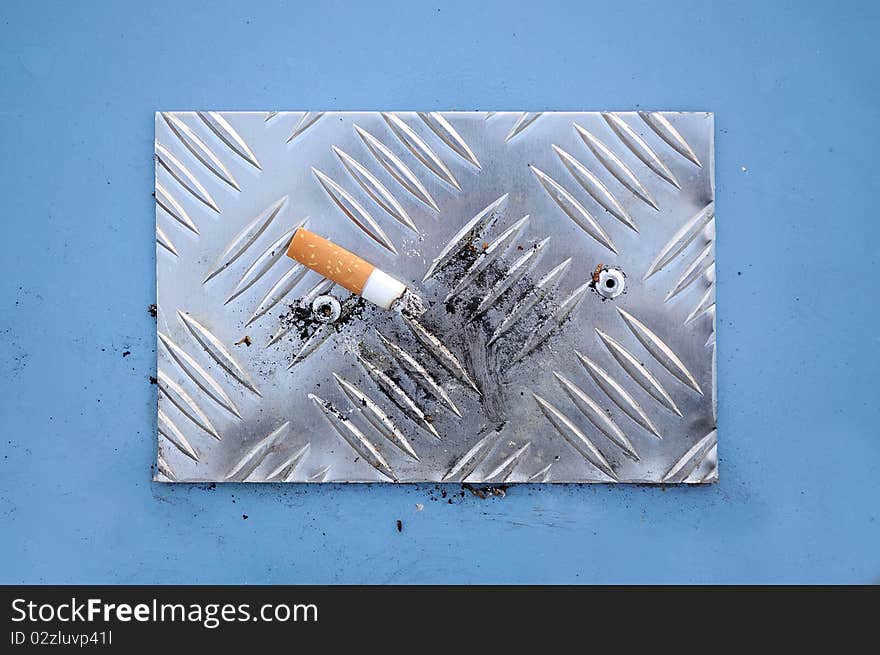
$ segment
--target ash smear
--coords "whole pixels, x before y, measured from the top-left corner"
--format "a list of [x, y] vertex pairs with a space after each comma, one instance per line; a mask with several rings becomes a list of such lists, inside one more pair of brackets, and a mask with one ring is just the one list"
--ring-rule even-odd
[[460, 250], [457, 254], [453, 256], [441, 270], [435, 273], [434, 277], [445, 282], [451, 289], [454, 285], [454, 280], [460, 279], [467, 272], [480, 256], [481, 252], [472, 242]]
[[[281, 355], [281, 357], [299, 363], [310, 357], [322, 347], [334, 350], [345, 347], [343, 342], [332, 339], [335, 334], [342, 332], [344, 341], [355, 337], [347, 326], [354, 321], [368, 320], [370, 308], [367, 303], [357, 296], [349, 295], [344, 301], [340, 300], [342, 312], [337, 322], [327, 323], [317, 320], [312, 312], [308, 294], [295, 300], [276, 316], [278, 326], [273, 332], [280, 335], [274, 346], [289, 351], [289, 356]], [[277, 355], [263, 361], [262, 366], [255, 372], [265, 379], [275, 374], [280, 359]]]
[[234, 343], [233, 345], [239, 346], [240, 345], [245, 345], [248, 347], [252, 346], [252, 341], [249, 335], [245, 335], [244, 337]]
[[[530, 294], [536, 293], [536, 284], [532, 270], [528, 271], [481, 312], [478, 308], [495, 286], [504, 280], [510, 273], [509, 263], [503, 255], [491, 263], [453, 298], [438, 305], [446, 313], [444, 339], [449, 346], [453, 340], [463, 354], [462, 363], [483, 394], [480, 401], [488, 419], [498, 422], [504, 421], [509, 411], [504, 384], [504, 374], [510, 370], [514, 359], [539, 325], [551, 318], [558, 306], [555, 289], [542, 293], [535, 305], [489, 347], [488, 341], [504, 316], [504, 311]], [[436, 279], [448, 288], [452, 288], [472, 267], [482, 254], [484, 241], [475, 236], [471, 243], [460, 250], [436, 275]]]
[[[432, 406], [442, 406], [442, 404], [409, 374], [403, 366], [394, 358], [388, 356], [382, 352], [369, 350], [362, 344], [358, 344], [354, 347], [362, 356], [379, 369], [393, 382], [407, 394], [425, 414], [425, 421], [433, 423], [435, 415], [425, 409]], [[408, 347], [410, 354], [418, 354], [417, 359], [424, 363], [429, 360], [434, 360], [433, 355], [420, 344]], [[400, 332], [395, 330], [390, 332], [395, 342], [399, 344], [404, 341]], [[394, 401], [397, 406], [402, 406], [383, 389], [383, 393]], [[441, 385], [436, 370], [430, 372]], [[406, 413], [407, 409], [402, 408]]]
[[[399, 375], [394, 363], [382, 353], [368, 349], [365, 345], [359, 344], [356, 349], [363, 359], [380, 371], [401, 391], [410, 399], [423, 414], [426, 422], [433, 423], [433, 414], [428, 421], [429, 413], [424, 410], [424, 402], [428, 399], [426, 394], [413, 382], [406, 375], [406, 381]], [[377, 383], [376, 385], [380, 392], [391, 401], [412, 421], [421, 427], [422, 417], [415, 415], [404, 399], [399, 397], [384, 385]], [[414, 397], [419, 397], [422, 403], [416, 403]]]
[[506, 360], [510, 362], [512, 367], [533, 358], [537, 352], [548, 346], [555, 334], [562, 330], [565, 325], [573, 319], [573, 311], [546, 335], [541, 342], [535, 345], [529, 354], [518, 361], [513, 361], [537, 329], [553, 319], [555, 313], [559, 306], [559, 298], [555, 293], [546, 295], [540, 299], [530, 311], [531, 315], [523, 318], [504, 335], [508, 339], [503, 346]]
[[[500, 295], [487, 307], [482, 312], [478, 313], [479, 306], [492, 289], [492, 287], [504, 281], [510, 274], [510, 268], [500, 258], [491, 263], [477, 280], [483, 282], [479, 285], [479, 295], [472, 298], [468, 304], [469, 321], [482, 320], [488, 324], [488, 316], [501, 305], [511, 298], [520, 299], [535, 289], [530, 270], [538, 263], [533, 263], [525, 273]], [[537, 243], [529, 248], [536, 249]]]
[[288, 306], [289, 311], [279, 316], [281, 327], [297, 334], [300, 340], [305, 341], [310, 337], [320, 328], [328, 325], [334, 328], [337, 333], [342, 331], [345, 326], [354, 320], [363, 317], [366, 306], [366, 301], [359, 297], [353, 296], [341, 303], [342, 307], [342, 312], [338, 320], [330, 324], [317, 319], [310, 307], [297, 302]]
[[465, 355], [465, 366], [469, 371], [483, 395], [482, 402], [488, 418], [494, 421], [503, 421], [507, 413], [507, 407], [505, 401], [499, 373], [500, 369], [496, 360], [496, 351], [487, 347], [487, 335], [480, 325], [469, 323], [464, 325]]
[[502, 370], [507, 371], [511, 366], [515, 357], [537, 328], [551, 318], [558, 307], [558, 297], [555, 291], [543, 292], [536, 291], [536, 286], [530, 275], [526, 275], [512, 287], [514, 300], [514, 304], [532, 293], [540, 293], [539, 298], [529, 311], [525, 314], [500, 337], [490, 348], [494, 350], [497, 363]]

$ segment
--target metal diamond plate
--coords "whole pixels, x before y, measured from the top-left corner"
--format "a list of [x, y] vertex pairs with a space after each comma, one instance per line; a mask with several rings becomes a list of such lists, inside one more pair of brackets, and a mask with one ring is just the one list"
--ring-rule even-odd
[[[429, 112], [177, 112], [156, 114], [158, 428], [157, 481], [336, 482], [714, 482], [717, 478], [715, 381], [714, 194], [713, 115], [709, 113]], [[286, 245], [300, 225], [331, 239], [407, 283], [428, 302], [428, 312], [416, 321], [364, 303], [285, 256]], [[300, 304], [328, 291], [341, 301], [342, 317], [333, 325], [314, 322]]]

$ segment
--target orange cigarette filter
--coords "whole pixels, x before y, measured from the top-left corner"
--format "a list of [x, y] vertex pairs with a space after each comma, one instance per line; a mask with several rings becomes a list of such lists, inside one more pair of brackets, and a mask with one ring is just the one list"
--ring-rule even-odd
[[306, 229], [301, 227], [294, 234], [287, 251], [288, 256], [344, 288], [388, 310], [407, 290], [405, 285], [360, 257], [336, 244]]
[[328, 279], [356, 294], [361, 294], [367, 281], [375, 267], [368, 262], [347, 250], [328, 240], [304, 228], [299, 228], [294, 234], [287, 251], [287, 255], [297, 261]]

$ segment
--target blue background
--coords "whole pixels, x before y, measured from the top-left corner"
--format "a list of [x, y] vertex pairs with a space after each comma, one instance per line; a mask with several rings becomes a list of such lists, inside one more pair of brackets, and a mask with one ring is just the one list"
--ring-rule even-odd
[[[137, 3], [5, 2], [0, 7], [0, 449], [0, 582], [104, 583], [763, 582], [877, 582], [880, 578], [880, 449], [877, 172], [878, 142], [877, 3], [539, 2], [388, 3], [192, 3], [152, 0]], [[538, 486], [513, 488], [505, 499], [441, 498], [436, 486], [165, 486], [150, 483], [155, 424], [155, 325], [146, 308], [154, 299], [153, 110], [315, 108], [593, 109], [638, 107], [716, 111], [718, 228], [718, 368], [721, 483], [708, 488]]]

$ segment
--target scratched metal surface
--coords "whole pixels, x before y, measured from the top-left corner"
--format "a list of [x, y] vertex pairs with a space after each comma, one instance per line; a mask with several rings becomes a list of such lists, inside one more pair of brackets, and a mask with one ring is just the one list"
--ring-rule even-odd
[[[712, 482], [717, 479], [714, 329], [714, 196], [713, 115], [704, 113], [434, 113], [182, 112], [156, 115], [159, 438], [157, 481], [237, 481]], [[429, 310], [415, 326], [397, 314], [358, 305], [347, 319], [315, 334], [315, 324], [291, 322], [291, 306], [320, 287], [321, 279], [282, 255], [293, 231], [302, 222], [412, 285], [429, 303]], [[599, 265], [623, 271], [626, 290], [614, 299], [604, 299], [592, 280]], [[331, 289], [345, 304], [345, 291]]]

